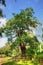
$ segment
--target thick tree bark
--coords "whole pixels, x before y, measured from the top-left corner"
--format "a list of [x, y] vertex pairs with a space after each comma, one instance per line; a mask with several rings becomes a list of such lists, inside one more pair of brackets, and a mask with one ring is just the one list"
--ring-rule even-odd
[[22, 55], [25, 56], [26, 52], [26, 48], [24, 44], [25, 43], [20, 43], [20, 47]]

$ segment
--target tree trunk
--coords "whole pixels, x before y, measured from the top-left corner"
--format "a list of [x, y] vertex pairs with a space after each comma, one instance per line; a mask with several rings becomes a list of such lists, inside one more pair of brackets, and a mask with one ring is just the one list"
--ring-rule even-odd
[[25, 43], [20, 43], [20, 47], [22, 55], [23, 56], [27, 55], [26, 54], [26, 48], [24, 44]]
[[[22, 43], [20, 43], [20, 47], [22, 55], [25, 56], [26, 52], [26, 48], [24, 42]], [[18, 37], [22, 36], [22, 35], [24, 31], [22, 30], [21, 30], [16, 33], [18, 33]]]

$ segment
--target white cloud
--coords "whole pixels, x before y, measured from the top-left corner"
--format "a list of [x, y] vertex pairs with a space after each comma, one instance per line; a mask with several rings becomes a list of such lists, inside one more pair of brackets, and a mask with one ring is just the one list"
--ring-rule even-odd
[[[0, 47], [3, 47], [7, 42], [7, 38], [3, 35], [2, 39], [1, 37], [0, 40]], [[2, 27], [6, 25], [6, 18], [0, 18], [0, 27]]]
[[1, 38], [0, 39], [0, 48], [4, 46], [5, 46], [5, 45], [7, 42], [7, 38], [5, 37]]
[[0, 18], [0, 27], [1, 27], [5, 26], [6, 22], [6, 18]]

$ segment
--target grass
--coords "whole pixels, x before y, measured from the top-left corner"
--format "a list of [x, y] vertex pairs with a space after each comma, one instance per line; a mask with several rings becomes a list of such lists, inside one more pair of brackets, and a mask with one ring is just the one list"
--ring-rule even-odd
[[32, 65], [34, 64], [30, 62], [32, 61], [25, 61], [19, 60], [21, 61], [13, 61], [15, 60], [2, 64], [5, 65]]
[[3, 64], [1, 65], [36, 65], [34, 64], [39, 65], [41, 64], [36, 64], [36, 62], [34, 63], [30, 60], [25, 60], [19, 59], [21, 60], [15, 60], [10, 57], [5, 57], [7, 58], [3, 58]]
[[2, 62], [3, 64], [1, 65], [32, 65], [34, 64], [30, 61], [22, 60], [21, 59], [19, 60], [15, 60], [10, 57], [5, 57], [7, 58], [3, 58]]

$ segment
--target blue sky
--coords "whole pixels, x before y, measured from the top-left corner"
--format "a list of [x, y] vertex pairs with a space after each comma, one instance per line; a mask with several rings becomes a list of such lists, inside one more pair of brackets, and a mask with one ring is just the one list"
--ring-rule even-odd
[[12, 17], [12, 13], [18, 13], [22, 10], [21, 9], [29, 8], [27, 7], [32, 7], [33, 8], [35, 12], [35, 16], [39, 19], [40, 22], [43, 22], [43, 0], [17, 0], [17, 2], [14, 2], [14, 0], [6, 0], [6, 6], [7, 7], [3, 8], [4, 15], [5, 14], [7, 19], [11, 18]]

